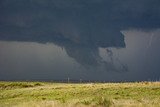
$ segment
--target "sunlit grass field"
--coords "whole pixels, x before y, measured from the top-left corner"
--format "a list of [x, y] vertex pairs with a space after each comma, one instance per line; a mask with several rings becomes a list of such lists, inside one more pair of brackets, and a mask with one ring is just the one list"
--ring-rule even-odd
[[0, 107], [127, 107], [160, 107], [160, 82], [144, 82], [124, 83], [84, 83], [80, 84], [76, 83], [63, 83], [41, 82], [0, 82]]

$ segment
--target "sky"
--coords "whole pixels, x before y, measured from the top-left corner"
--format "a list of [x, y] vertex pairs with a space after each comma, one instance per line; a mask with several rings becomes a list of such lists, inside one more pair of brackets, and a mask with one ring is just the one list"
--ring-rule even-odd
[[129, 81], [158, 80], [160, 77], [159, 68], [160, 58], [160, 36], [159, 38], [160, 30], [160, 0], [122, 0], [124, 1], [116, 0], [50, 0], [4, 0], [0, 2], [0, 76], [0, 80], [64, 80], [69, 77], [75, 80], [81, 79], [88, 80], [113, 81]]

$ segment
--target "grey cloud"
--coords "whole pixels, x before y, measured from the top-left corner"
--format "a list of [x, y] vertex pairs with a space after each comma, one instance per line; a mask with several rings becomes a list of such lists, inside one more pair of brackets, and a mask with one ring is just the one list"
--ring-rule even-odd
[[[73, 58], [78, 62], [83, 65], [87, 65], [91, 66], [98, 65], [103, 65], [111, 68], [109, 69], [115, 70], [113, 64], [108, 62], [103, 61], [99, 55], [98, 50], [99, 47], [107, 48], [110, 47], [118, 47], [125, 48], [124, 36], [120, 31], [131, 27], [144, 29], [149, 28], [149, 29], [156, 28], [160, 27], [160, 6], [159, 8], [160, 1], [154, 0], [155, 1], [147, 0], [122, 0], [124, 1], [116, 0], [55, 0], [5, 0], [0, 2], [0, 40], [11, 41], [27, 41], [38, 42], [43, 43], [52, 42], [57, 45], [65, 48], [68, 55]], [[123, 69], [127, 69], [123, 65], [122, 66]]]

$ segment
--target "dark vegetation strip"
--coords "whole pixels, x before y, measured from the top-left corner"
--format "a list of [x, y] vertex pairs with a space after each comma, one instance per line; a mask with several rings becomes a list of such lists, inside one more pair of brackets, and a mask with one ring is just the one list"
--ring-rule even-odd
[[26, 82], [1, 82], [0, 85], [0, 89], [8, 89], [21, 88], [25, 88], [38, 86], [42, 86], [43, 84], [39, 82], [32, 82], [34, 83]]

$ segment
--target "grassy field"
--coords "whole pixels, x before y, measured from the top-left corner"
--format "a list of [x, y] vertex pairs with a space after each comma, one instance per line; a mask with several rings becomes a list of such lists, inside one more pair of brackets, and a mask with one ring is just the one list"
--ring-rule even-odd
[[127, 107], [160, 107], [160, 82], [152, 82], [120, 83], [96, 83], [74, 84], [60, 83], [40, 82], [0, 82], [0, 107]]

